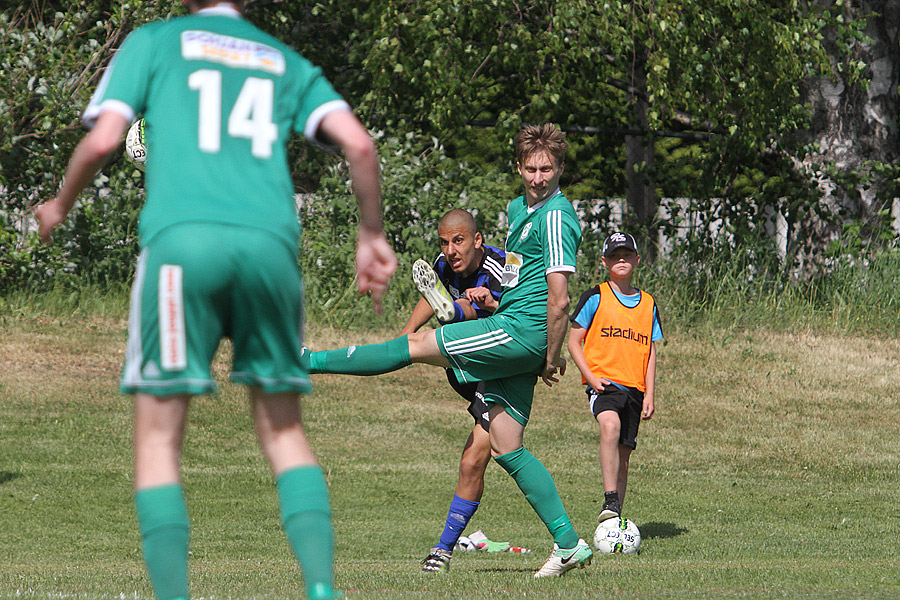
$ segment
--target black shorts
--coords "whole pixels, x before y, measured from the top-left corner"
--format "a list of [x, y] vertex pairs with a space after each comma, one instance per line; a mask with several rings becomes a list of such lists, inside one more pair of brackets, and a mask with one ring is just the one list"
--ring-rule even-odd
[[453, 370], [451, 369], [446, 369], [448, 381], [455, 391], [470, 403], [467, 410], [472, 416], [476, 424], [480, 425], [485, 432], [489, 431], [489, 406], [485, 403], [484, 396], [484, 382], [472, 382], [464, 384], [459, 382]]
[[619, 415], [621, 425], [619, 443], [632, 449], [636, 449], [636, 443], [643, 405], [643, 392], [634, 388], [623, 389], [613, 385], [607, 385], [600, 394], [588, 386], [586, 390], [589, 400], [590, 409], [595, 418], [602, 412], [611, 410]]

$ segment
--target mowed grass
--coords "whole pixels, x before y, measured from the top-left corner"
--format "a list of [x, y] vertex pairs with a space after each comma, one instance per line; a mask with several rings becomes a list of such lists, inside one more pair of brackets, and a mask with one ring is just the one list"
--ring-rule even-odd
[[[642, 552], [636, 556], [597, 556], [592, 566], [552, 581], [531, 578], [551, 550], [549, 535], [510, 478], [496, 465], [489, 466], [485, 496], [468, 532], [481, 528], [491, 539], [533, 548], [532, 554], [455, 553], [449, 575], [421, 574], [418, 564], [439, 535], [456, 480], [457, 460], [472, 422], [439, 368], [416, 366], [378, 377], [315, 376], [316, 392], [303, 401], [306, 424], [331, 486], [336, 537], [336, 579], [350, 599], [487, 598], [894, 598], [900, 596], [900, 515], [900, 340], [699, 328], [667, 331], [666, 344], [659, 349], [657, 416], [642, 426], [638, 450], [634, 453], [625, 512], [643, 531]], [[23, 314], [0, 319], [0, 598], [153, 598], [143, 565], [131, 496], [131, 400], [115, 391], [126, 338], [122, 319], [87, 317], [58, 318]], [[192, 524], [190, 568], [193, 598], [302, 598], [302, 579], [279, 526], [274, 485], [254, 440], [244, 390], [225, 381], [226, 346], [217, 365], [221, 393], [195, 400], [188, 429], [183, 472]], [[602, 493], [597, 455], [597, 427], [587, 411], [585, 397], [574, 369], [553, 389], [539, 385], [525, 444], [552, 472], [571, 519], [582, 537], [592, 537]], [[392, 332], [337, 331], [313, 325], [308, 340], [315, 349], [386, 339]]]

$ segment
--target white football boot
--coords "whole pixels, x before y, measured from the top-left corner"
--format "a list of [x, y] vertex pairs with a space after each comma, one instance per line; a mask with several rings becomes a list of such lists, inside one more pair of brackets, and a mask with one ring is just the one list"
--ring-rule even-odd
[[591, 563], [593, 552], [590, 547], [583, 539], [579, 539], [578, 543], [575, 548], [565, 549], [561, 549], [555, 542], [553, 551], [539, 571], [535, 573], [534, 578], [561, 576], [570, 570], [576, 568], [583, 568]]
[[422, 259], [417, 259], [413, 266], [413, 280], [422, 295], [432, 308], [438, 319], [444, 323], [452, 321], [455, 314], [454, 301], [442, 283], [438, 280], [437, 275], [430, 265]]

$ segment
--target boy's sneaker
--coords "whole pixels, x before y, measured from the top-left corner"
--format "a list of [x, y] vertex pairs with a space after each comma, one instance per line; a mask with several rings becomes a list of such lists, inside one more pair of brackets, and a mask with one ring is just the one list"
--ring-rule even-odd
[[600, 513], [598, 517], [598, 523], [613, 518], [619, 518], [621, 515], [621, 506], [617, 497], [604, 502]]
[[428, 572], [449, 572], [449, 562], [452, 556], [452, 554], [448, 551], [438, 547], [434, 547], [426, 558], [422, 562], [423, 566], [421, 571]]
[[579, 539], [578, 543], [575, 548], [564, 549], [559, 548], [555, 542], [553, 551], [539, 571], [535, 573], [534, 578], [561, 576], [570, 570], [576, 568], [583, 568], [591, 563], [593, 552], [590, 547], [583, 539]]
[[413, 280], [422, 295], [432, 308], [438, 319], [443, 322], [449, 322], [453, 320], [455, 314], [454, 301], [442, 283], [438, 280], [437, 275], [430, 265], [422, 259], [417, 259], [413, 266]]

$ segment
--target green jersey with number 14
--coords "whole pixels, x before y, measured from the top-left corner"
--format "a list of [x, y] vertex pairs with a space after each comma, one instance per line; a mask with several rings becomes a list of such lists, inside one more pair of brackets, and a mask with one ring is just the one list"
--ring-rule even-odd
[[148, 152], [146, 175], [147, 200], [141, 214], [140, 235], [144, 244], [165, 227], [182, 222], [207, 222], [263, 228], [296, 245], [299, 227], [284, 145], [293, 130], [313, 139], [323, 116], [333, 110], [350, 108], [315, 67], [290, 48], [244, 20], [235, 10], [215, 8], [203, 10], [194, 15], [146, 25], [131, 33], [116, 54], [85, 112], [84, 121], [90, 127], [103, 110], [115, 110], [130, 119], [143, 112]]
[[510, 202], [507, 210], [509, 229], [506, 244], [506, 261], [501, 283], [503, 287], [500, 304], [495, 314], [517, 322], [519, 335], [513, 336], [536, 352], [544, 352], [546, 347], [547, 303], [548, 295], [547, 274], [556, 271], [575, 272], [577, 250], [582, 239], [579, 221], [572, 205], [562, 193], [558, 193], [529, 209], [524, 195]]

